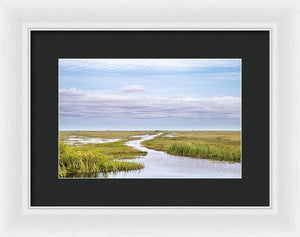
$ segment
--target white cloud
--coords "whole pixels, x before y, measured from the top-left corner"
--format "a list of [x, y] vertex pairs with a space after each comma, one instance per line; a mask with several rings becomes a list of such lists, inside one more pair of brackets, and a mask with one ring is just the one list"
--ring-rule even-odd
[[138, 92], [147, 92], [147, 91], [143, 86], [137, 85], [132, 85], [122, 88], [121, 92], [127, 93]]
[[72, 88], [68, 90], [60, 90], [59, 104], [60, 108], [59, 114], [63, 117], [86, 117], [93, 118], [144, 119], [167, 118], [192, 119], [227, 119], [240, 118], [241, 100], [237, 97], [219, 97], [207, 98], [185, 97], [172, 97], [158, 98], [138, 97], [121, 94], [102, 94], [88, 93]]
[[68, 70], [91, 70], [114, 71], [127, 71], [131, 70], [136, 71], [142, 70], [153, 71], [188, 71], [198, 69], [217, 68], [232, 67], [236, 67], [241, 66], [241, 59], [59, 59], [59, 65], [61, 69]]

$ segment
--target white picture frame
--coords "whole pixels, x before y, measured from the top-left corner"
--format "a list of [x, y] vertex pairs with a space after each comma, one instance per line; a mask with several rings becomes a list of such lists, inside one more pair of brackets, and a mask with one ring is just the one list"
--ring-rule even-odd
[[[0, 2], [0, 108], [1, 113], [0, 136], [0, 236], [166, 236], [280, 236], [289, 237], [300, 236], [300, 153], [299, 149], [300, 139], [299, 135], [300, 107], [299, 79], [300, 37], [300, 1], [260, 0], [224, 1], [220, 0], [202, 1], [193, 0], [181, 1], [173, 0], [151, 1], [127, 1], [121, 0], [105, 1], [83, 0], [71, 1], [31, 0], [27, 1], [9, 0]], [[109, 207], [30, 207], [30, 172], [29, 168], [30, 156], [30, 60], [29, 42], [30, 30], [45, 30], [238, 30], [269, 30], [271, 39], [270, 70], [271, 79], [270, 90], [270, 131], [271, 205], [266, 207]]]

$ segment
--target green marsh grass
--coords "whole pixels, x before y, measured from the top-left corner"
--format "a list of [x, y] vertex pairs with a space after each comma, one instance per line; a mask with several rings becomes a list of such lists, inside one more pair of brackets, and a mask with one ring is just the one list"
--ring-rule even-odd
[[81, 150], [82, 147], [72, 147], [60, 142], [59, 145], [59, 177], [75, 177], [82, 176], [83, 173], [85, 177], [94, 176], [96, 177], [99, 172], [109, 172], [126, 171], [131, 170], [140, 169], [144, 167], [144, 165], [140, 163], [123, 161], [116, 160], [107, 155], [101, 153], [94, 149], [88, 150]]
[[81, 146], [77, 146], [76, 149], [81, 151], [84, 152], [90, 152], [88, 151], [96, 152], [109, 156], [112, 158], [117, 159], [131, 159], [136, 158], [139, 156], [143, 156], [147, 154], [147, 152], [145, 152], [135, 149], [124, 144], [124, 143], [128, 141], [129, 140], [121, 140], [121, 141], [105, 143], [93, 144], [88, 144]]
[[236, 131], [178, 131], [171, 133], [175, 136], [172, 137], [168, 136], [168, 132], [156, 137], [153, 139], [142, 142], [142, 144], [148, 148], [156, 150], [164, 151], [170, 154], [175, 155], [182, 156], [186, 156], [194, 158], [199, 158], [216, 160], [220, 161], [241, 162], [241, 141], [240, 132]]
[[191, 157], [196, 158], [210, 159], [224, 161], [236, 162], [240, 162], [241, 156], [241, 151], [239, 147], [229, 145], [209, 143], [202, 142], [196, 141], [184, 141], [180, 142], [176, 142], [170, 145], [166, 150], [168, 154]]

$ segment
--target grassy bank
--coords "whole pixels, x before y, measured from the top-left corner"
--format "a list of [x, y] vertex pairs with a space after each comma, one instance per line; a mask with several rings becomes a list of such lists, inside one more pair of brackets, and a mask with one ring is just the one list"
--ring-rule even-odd
[[173, 155], [193, 157], [194, 158], [199, 158], [233, 162], [241, 162], [241, 149], [240, 132], [209, 132], [189, 131], [183, 132], [165, 133], [151, 140], [145, 141], [142, 144], [148, 148], [163, 151]]
[[147, 154], [147, 152], [145, 152], [138, 150], [132, 148], [126, 145], [123, 144], [129, 140], [121, 140], [121, 141], [105, 143], [95, 144], [87, 144], [80, 146], [75, 147], [76, 150], [80, 150], [82, 152], [89, 152], [100, 153], [109, 156], [114, 159], [131, 159], [136, 158], [139, 156], [143, 156]]
[[144, 168], [143, 164], [139, 163], [120, 161], [114, 159], [109, 156], [105, 155], [94, 150], [82, 150], [77, 147], [70, 147], [60, 141], [59, 148], [59, 173], [60, 177], [75, 177], [80, 176], [83, 174], [89, 174], [86, 176], [97, 176], [99, 172], [108, 172], [125, 171]]
[[[112, 172], [134, 170], [144, 168], [143, 164], [135, 162], [122, 161], [122, 159], [128, 159], [135, 158], [146, 155], [148, 153], [137, 150], [125, 145], [124, 143], [135, 138], [130, 137], [147, 134], [144, 132], [136, 132], [132, 131], [128, 132], [119, 132], [103, 131], [99, 132], [81, 131], [61, 131], [59, 135], [60, 140], [59, 149], [59, 177], [97, 177], [99, 172]], [[89, 138], [114, 139], [123, 139], [117, 142], [99, 143], [95, 144], [91, 143], [86, 144], [76, 143], [71, 146], [64, 143], [71, 137], [79, 137], [83, 140]]]

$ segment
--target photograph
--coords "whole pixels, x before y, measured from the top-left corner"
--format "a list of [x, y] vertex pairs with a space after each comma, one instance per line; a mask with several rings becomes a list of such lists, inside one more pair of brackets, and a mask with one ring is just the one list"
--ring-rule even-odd
[[72, 178], [115, 179], [242, 179], [242, 113], [242, 58], [59, 58], [58, 63], [59, 110], [58, 167], [58, 178], [68, 179]]

